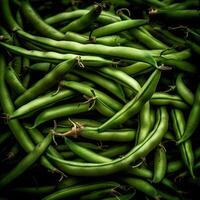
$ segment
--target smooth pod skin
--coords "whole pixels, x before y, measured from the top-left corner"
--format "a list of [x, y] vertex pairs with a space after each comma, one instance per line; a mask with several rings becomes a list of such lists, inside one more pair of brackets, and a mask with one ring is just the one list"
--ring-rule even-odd
[[64, 50], [68, 53], [71, 52], [76, 52], [90, 54], [94, 54], [98, 55], [114, 57], [132, 60], [145, 62], [150, 64], [155, 67], [157, 67], [157, 62], [156, 64], [155, 60], [152, 55], [154, 54], [158, 54], [157, 50], [155, 53], [147, 50], [142, 50], [134, 48], [128, 47], [122, 46], [124, 47], [118, 46], [114, 47], [98, 44], [83, 44], [71, 41], [58, 41], [48, 38], [43, 37], [35, 36], [23, 31], [19, 30], [15, 32], [17, 33], [17, 35], [26, 40], [35, 43], [33, 44], [41, 45], [42, 47], [46, 46], [47, 48], [51, 47], [59, 49]]
[[87, 163], [75, 162], [66, 160], [58, 159], [57, 157], [50, 155], [52, 154], [47, 154], [49, 158], [53, 161], [55, 165], [60, 167], [58, 168], [62, 170], [62, 171], [75, 176], [105, 176], [111, 174], [113, 174], [122, 170], [130, 168], [130, 164], [138, 160], [139, 158], [144, 157], [150, 152], [159, 144], [168, 128], [168, 114], [166, 108], [162, 107], [158, 109], [157, 114], [157, 120], [156, 124], [154, 128], [145, 139], [145, 140], [131, 149], [127, 154], [120, 158], [118, 158], [110, 162], [104, 163]]
[[150, 102], [153, 105], [162, 106], [166, 105], [170, 105], [177, 108], [182, 109], [188, 109], [188, 105], [184, 102], [182, 98], [177, 95], [173, 95], [163, 92], [155, 92], [152, 96]]
[[153, 199], [157, 199], [159, 198], [159, 194], [155, 187], [148, 182], [142, 179], [138, 178], [125, 177], [127, 178], [122, 178], [122, 181], [128, 184], [134, 188], [144, 193], [149, 196], [155, 198]]
[[22, 14], [24, 17], [34, 28], [36, 30], [41, 34], [47, 37], [54, 38], [52, 39], [60, 40], [64, 39], [65, 35], [59, 31], [49, 25], [45, 23], [42, 19], [35, 11], [32, 7], [30, 3], [27, 1], [22, 1], [21, 6], [21, 10]]
[[92, 32], [92, 36], [99, 38], [98, 37], [106, 36], [121, 32], [129, 29], [138, 27], [144, 25], [148, 23], [148, 21], [143, 19], [133, 19], [135, 20], [129, 19], [131, 20], [126, 20], [112, 23], [104, 26], [102, 26], [96, 29]]
[[199, 125], [200, 119], [200, 83], [198, 83], [194, 98], [194, 101], [188, 117], [183, 135], [181, 137], [177, 142], [179, 144], [185, 141], [190, 138], [195, 131]]
[[133, 78], [122, 71], [115, 68], [109, 67], [101, 67], [98, 71], [101, 75], [105, 76], [127, 87], [127, 86], [131, 89], [136, 93], [141, 89], [141, 87], [139, 83]]
[[142, 62], [137, 62], [135, 63], [134, 63], [125, 67], [120, 67], [119, 69], [127, 74], [132, 76], [136, 76], [147, 72], [153, 71], [154, 69], [150, 64]]
[[57, 106], [48, 108], [42, 111], [36, 118], [34, 122], [34, 125], [31, 127], [29, 128], [34, 128], [45, 122], [52, 120], [55, 120], [56, 118], [65, 117], [75, 114], [87, 112], [89, 111], [89, 103], [71, 103], [67, 104], [59, 105]]
[[26, 89], [22, 84], [20, 79], [19, 81], [19, 78], [12, 67], [13, 66], [9, 66], [8, 68], [7, 66], [6, 73], [5, 77], [6, 81], [10, 87], [14, 90], [17, 95], [20, 95], [26, 91]]
[[43, 153], [49, 145], [51, 143], [52, 139], [52, 135], [50, 134], [48, 135], [47, 135], [45, 139], [39, 144], [26, 156], [9, 172], [5, 176], [1, 178], [0, 183], [0, 189], [1, 189], [10, 183], [16, 178], [25, 172], [31, 165], [38, 160], [38, 159]]
[[118, 183], [114, 182], [110, 182], [106, 181], [108, 182], [102, 182], [104, 183], [98, 182], [100, 183], [95, 182], [89, 184], [85, 184], [72, 186], [62, 189], [59, 190], [41, 199], [44, 200], [58, 200], [60, 199], [73, 197], [73, 198], [79, 195], [81, 195], [85, 193], [94, 191], [99, 189], [110, 188], [115, 188], [121, 186]]
[[136, 142], [136, 144], [138, 144], [144, 140], [147, 135], [148, 135], [152, 127], [150, 120], [151, 120], [151, 116], [150, 105], [149, 101], [147, 101], [142, 108], [139, 115], [139, 129], [137, 133]]
[[59, 30], [63, 33], [67, 33], [69, 31], [73, 31], [77, 33], [82, 31], [88, 27], [98, 18], [101, 13], [102, 9], [102, 6], [97, 4], [93, 6], [89, 12], [88, 10], [88, 13], [82, 16], [77, 19], [73, 20], [73, 21], [62, 28]]
[[28, 89], [21, 95], [15, 100], [15, 105], [19, 107], [20, 106], [21, 106], [38, 96], [46, 91], [57, 83], [68, 71], [70, 71], [75, 64], [76, 60], [75, 59], [71, 59], [71, 60], [64, 61], [57, 65], [53, 70], [46, 74], [43, 78], [36, 82], [33, 86]]
[[71, 140], [67, 138], [64, 138], [66, 144], [71, 150], [71, 151], [77, 155], [81, 158], [89, 162], [93, 162], [95, 163], [99, 162], [100, 163], [107, 162], [111, 162], [112, 160], [108, 158], [94, 152], [93, 151], [79, 145]]
[[56, 91], [50, 92], [31, 101], [18, 108], [10, 115], [9, 116], [10, 119], [19, 118], [25, 116], [31, 112], [37, 111], [46, 107], [50, 105], [52, 105], [57, 102], [60, 101], [64, 100], [69, 99], [74, 96], [74, 92], [70, 90], [60, 90], [57, 94]]
[[157, 69], [151, 74], [151, 75], [149, 78], [135, 97], [126, 104], [125, 104], [123, 108], [119, 111], [112, 117], [100, 126], [98, 129], [99, 132], [103, 131], [107, 129], [118, 125], [123, 123], [127, 120], [131, 118], [131, 117], [139, 112], [144, 104], [149, 100], [155, 91], [161, 75], [161, 71]]
[[107, 78], [105, 78], [97, 74], [93, 73], [91, 72], [93, 71], [79, 70], [74, 70], [74, 73], [91, 81], [100, 86], [106, 90], [108, 90], [108, 91], [116, 96], [124, 102], [126, 101], [125, 99], [125, 95], [123, 90], [121, 86], [115, 82]]
[[[193, 178], [194, 176], [193, 170], [194, 164], [194, 157], [192, 148], [192, 144], [190, 140], [189, 139], [179, 144], [181, 155], [185, 164], [189, 170], [189, 171]], [[182, 137], [184, 133], [184, 131], [186, 127], [185, 121], [184, 117], [183, 112], [177, 109], [172, 109], [171, 114], [172, 116], [173, 128], [176, 135], [177, 140], [179, 141]]]
[[190, 105], [192, 105], [194, 100], [194, 95], [191, 90], [187, 87], [183, 80], [183, 73], [181, 73], [177, 76], [176, 81], [176, 89], [178, 94]]
[[159, 146], [158, 148], [157, 146], [154, 156], [154, 169], [153, 178], [152, 182], [154, 183], [158, 183], [165, 177], [167, 166], [167, 160], [166, 151], [164, 147], [163, 146]]

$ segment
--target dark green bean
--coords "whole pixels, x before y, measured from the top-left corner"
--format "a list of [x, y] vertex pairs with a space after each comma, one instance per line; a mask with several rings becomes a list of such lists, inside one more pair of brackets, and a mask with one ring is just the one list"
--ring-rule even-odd
[[88, 27], [98, 18], [101, 13], [102, 9], [102, 6], [97, 4], [95, 5], [89, 10], [87, 14], [83, 15], [77, 19], [73, 20], [73, 21], [62, 28], [59, 30], [63, 33], [67, 33], [69, 31], [80, 32], [84, 30]]
[[21, 95], [15, 100], [15, 105], [20, 106], [21, 106], [38, 96], [43, 93], [48, 89], [54, 85], [61, 79], [64, 74], [71, 70], [71, 69], [74, 65], [76, 61], [75, 59], [71, 59], [71, 60], [64, 61], [59, 64], [51, 71], [47, 74], [41, 79], [34, 84], [33, 86], [28, 89]]
[[114, 182], [105, 182], [103, 183], [94, 183], [78, 185], [73, 186], [63, 189], [57, 191], [43, 198], [42, 200], [56, 200], [65, 198], [74, 197], [78, 195], [81, 195], [88, 192], [94, 191], [99, 189], [110, 188], [115, 188], [119, 186], [120, 185]]
[[17, 109], [10, 115], [9, 116], [10, 119], [22, 117], [31, 112], [37, 111], [44, 108], [49, 107], [47, 106], [52, 105], [60, 101], [68, 99], [74, 96], [74, 92], [70, 90], [60, 90], [57, 94], [56, 91], [50, 92], [33, 100], [26, 104], [22, 106]]
[[173, 95], [163, 92], [155, 92], [152, 96], [150, 102], [153, 105], [161, 106], [162, 105], [172, 105], [174, 107], [181, 109], [187, 109], [188, 107], [188, 105], [184, 102], [182, 98], [177, 95]]
[[192, 105], [194, 100], [194, 95], [190, 89], [186, 86], [183, 80], [183, 73], [181, 73], [177, 76], [176, 83], [176, 88], [178, 93], [188, 104]]
[[125, 106], [112, 117], [104, 123], [98, 128], [99, 132], [115, 126], [121, 124], [140, 111], [145, 102], [149, 100], [155, 91], [161, 74], [160, 70], [156, 69], [151, 75], [141, 89], [133, 99], [128, 102]]
[[100, 37], [110, 35], [124, 31], [129, 29], [138, 27], [144, 25], [148, 23], [148, 21], [143, 19], [137, 19], [131, 20], [127, 20], [115, 22], [98, 28], [96, 29], [92, 32], [92, 36], [97, 37], [97, 38]]
[[153, 178], [152, 182], [157, 183], [161, 181], [165, 176], [166, 175], [167, 163], [166, 151], [163, 146], [159, 146], [158, 148], [157, 146], [154, 156], [154, 171]]
[[145, 156], [155, 148], [160, 142], [168, 127], [168, 115], [166, 109], [162, 106], [157, 112], [157, 122], [154, 128], [145, 139], [145, 140], [131, 149], [127, 154], [120, 158], [114, 159], [113, 161], [105, 163], [86, 163], [76, 162], [59, 159], [57, 157], [50, 155], [52, 154], [47, 154], [58, 167], [64, 172], [75, 175], [76, 176], [103, 176], [121, 171], [121, 170], [126, 169], [130, 167], [129, 165], [134, 162], [140, 158]]
[[[188, 141], [185, 141], [179, 145], [180, 147], [181, 155], [185, 164], [189, 170], [192, 176], [194, 177], [193, 169], [194, 163], [194, 158], [191, 141], [190, 140], [186, 140]], [[174, 132], [175, 132], [177, 140], [179, 141], [182, 137], [184, 133], [185, 127], [185, 121], [183, 113], [179, 110], [175, 109], [172, 109], [172, 116]]]
[[0, 187], [1, 189], [10, 183], [16, 178], [26, 171], [33, 163], [37, 161], [37, 160], [46, 149], [48, 147], [52, 140], [52, 134], [50, 134], [39, 144], [26, 156], [9, 172], [5, 176], [1, 178], [0, 183]]
[[60, 40], [64, 39], [65, 35], [52, 27], [44, 22], [38, 14], [32, 7], [28, 1], [23, 1], [21, 4], [21, 11], [24, 17], [35, 29], [36, 30], [43, 35], [54, 39]]
[[190, 111], [184, 132], [180, 139], [177, 141], [178, 143], [179, 144], [185, 141], [191, 137], [191, 136], [195, 131], [199, 125], [200, 117], [200, 83], [198, 83], [194, 98], [194, 102]]
[[66, 145], [70, 148], [72, 152], [73, 152], [81, 158], [89, 162], [94, 162], [94, 163], [98, 162], [100, 163], [107, 162], [111, 162], [112, 160], [108, 158], [98, 154], [94, 152], [93, 151], [81, 146], [76, 143], [72, 142], [70, 139], [64, 138], [65, 140]]
[[144, 180], [138, 178], [124, 177], [126, 178], [122, 178], [122, 181], [128, 184], [139, 191], [140, 191], [155, 199], [158, 199], [159, 195], [157, 190], [155, 189], [153, 185], [152, 185], [148, 182]]

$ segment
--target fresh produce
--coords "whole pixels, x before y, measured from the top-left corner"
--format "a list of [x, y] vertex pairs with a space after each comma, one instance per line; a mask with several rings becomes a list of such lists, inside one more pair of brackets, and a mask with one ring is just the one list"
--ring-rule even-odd
[[1, 0], [0, 5], [0, 133], [0, 199], [42, 199], [46, 200], [67, 199], [87, 200], [92, 199], [114, 200], [149, 199], [190, 200], [199, 188], [200, 156], [200, 138], [199, 134], [200, 110], [200, 79], [198, 57], [200, 53], [199, 0], [182, 1], [170, 0], [126, 0], [120, 1], [112, 0], [97, 2], [92, 1], [50, 0]]

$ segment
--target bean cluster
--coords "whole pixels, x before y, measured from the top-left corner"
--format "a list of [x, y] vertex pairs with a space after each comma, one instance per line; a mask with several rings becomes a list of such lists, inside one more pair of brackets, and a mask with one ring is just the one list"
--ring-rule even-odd
[[199, 67], [198, 57], [200, 53], [199, 0], [193, 0], [180, 2], [173, 0], [144, 0], [92, 2], [77, 1], [1, 0], [0, 8], [0, 80], [0, 199], [41, 199], [45, 200], [66, 199], [94, 200], [165, 199], [169, 200], [192, 199], [194, 193], [199, 189], [200, 149], [199, 125], [200, 119], [200, 96]]

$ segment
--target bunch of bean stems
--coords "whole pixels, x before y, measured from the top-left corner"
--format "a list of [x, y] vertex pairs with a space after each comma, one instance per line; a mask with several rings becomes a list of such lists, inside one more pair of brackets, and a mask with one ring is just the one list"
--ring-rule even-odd
[[52, 1], [24, 0], [20, 1], [2, 0], [0, 6], [0, 84], [0, 199], [11, 199], [22, 198], [51, 200], [60, 199], [79, 199], [83, 200], [96, 199], [110, 200], [149, 199], [192, 199], [192, 193], [199, 189], [200, 147], [199, 127], [200, 117], [200, 90], [198, 58], [200, 54], [200, 28], [198, 23], [200, 16], [198, 9], [199, 1], [195, 0], [181, 2], [173, 0], [118, 1], [112, 0], [100, 3], [79, 1]]

